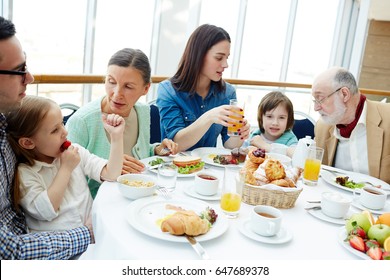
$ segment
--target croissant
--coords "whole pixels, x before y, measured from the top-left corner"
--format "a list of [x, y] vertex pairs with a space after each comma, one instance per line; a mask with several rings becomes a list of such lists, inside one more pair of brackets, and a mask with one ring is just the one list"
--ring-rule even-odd
[[181, 235], [185, 234], [191, 236], [196, 236], [207, 233], [210, 228], [209, 223], [206, 219], [202, 219], [193, 211], [178, 211], [162, 222], [161, 227], [162, 232], [168, 232], [173, 235]]

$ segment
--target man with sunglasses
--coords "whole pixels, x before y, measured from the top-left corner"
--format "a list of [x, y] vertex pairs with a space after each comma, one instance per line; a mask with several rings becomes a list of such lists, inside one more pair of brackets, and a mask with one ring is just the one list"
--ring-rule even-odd
[[315, 140], [317, 145], [324, 148], [323, 164], [337, 167], [346, 170], [367, 174], [390, 183], [390, 103], [385, 103], [368, 100], [364, 95], [360, 93], [355, 78], [348, 70], [338, 67], [333, 67], [318, 75], [314, 81], [312, 87], [312, 93], [314, 105], [314, 110], [318, 112], [321, 116], [315, 127]]
[[14, 177], [17, 160], [7, 140], [6, 130], [7, 124], [5, 114], [12, 110], [18, 109], [22, 101], [26, 94], [26, 86], [34, 81], [34, 77], [27, 71], [26, 62], [26, 57], [19, 41], [15, 35], [16, 31], [13, 23], [1, 17], [0, 18], [0, 259], [68, 259], [85, 251], [88, 245], [93, 239], [92, 225], [86, 226], [67, 231], [57, 232], [51, 232], [29, 233], [26, 225], [24, 213], [18, 208], [12, 184], [13, 184]]

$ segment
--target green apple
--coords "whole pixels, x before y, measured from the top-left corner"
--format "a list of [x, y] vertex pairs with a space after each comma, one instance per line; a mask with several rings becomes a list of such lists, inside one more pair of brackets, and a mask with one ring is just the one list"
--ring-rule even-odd
[[359, 213], [355, 213], [347, 220], [345, 225], [348, 235], [353, 228], [352, 222], [355, 221], [356, 221], [357, 225], [359, 226], [367, 233], [371, 226], [371, 224], [368, 218], [365, 214]]
[[374, 239], [378, 241], [382, 247], [384, 242], [387, 237], [390, 237], [390, 226], [383, 224], [376, 224], [371, 226], [367, 234], [369, 239]]

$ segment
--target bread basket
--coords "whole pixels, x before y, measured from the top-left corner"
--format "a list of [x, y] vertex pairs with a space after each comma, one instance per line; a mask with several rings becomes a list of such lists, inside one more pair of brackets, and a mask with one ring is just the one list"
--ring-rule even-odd
[[293, 208], [298, 197], [302, 191], [302, 187], [292, 188], [287, 188], [281, 187], [271, 184], [259, 186], [249, 185], [251, 184], [244, 184], [242, 191], [242, 202], [252, 205], [267, 205], [272, 206], [278, 208], [286, 209]]

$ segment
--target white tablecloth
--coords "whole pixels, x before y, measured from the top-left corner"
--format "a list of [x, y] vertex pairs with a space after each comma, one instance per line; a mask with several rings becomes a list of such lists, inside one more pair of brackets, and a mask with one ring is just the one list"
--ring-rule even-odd
[[[226, 232], [217, 238], [201, 243], [211, 258], [219, 260], [225, 259], [234, 260], [257, 259], [280, 260], [312, 260], [359, 259], [359, 257], [345, 249], [340, 243], [339, 234], [344, 226], [334, 224], [320, 220], [307, 212], [304, 207], [308, 205], [307, 200], [320, 200], [320, 196], [323, 191], [330, 191], [339, 192], [346, 196], [352, 196], [351, 192], [341, 190], [330, 185], [320, 179], [318, 186], [312, 187], [303, 185], [303, 190], [297, 200], [294, 208], [288, 209], [282, 209], [283, 217], [283, 226], [294, 235], [290, 242], [283, 244], [266, 244], [250, 239], [242, 234], [238, 228], [243, 219], [247, 219], [253, 206], [242, 203], [238, 219], [228, 219], [229, 226]], [[93, 205], [93, 223], [96, 243], [90, 246], [80, 259], [147, 259], [184, 260], [199, 259], [198, 255], [193, 250], [189, 244], [165, 241], [148, 236], [135, 229], [127, 222], [125, 209], [132, 201], [122, 196], [118, 190], [116, 183], [105, 182], [101, 186]], [[177, 197], [188, 197], [182, 190], [192, 185], [194, 178], [178, 178], [177, 187], [175, 193]], [[223, 177], [223, 168], [217, 167], [209, 167], [208, 171], [214, 172], [216, 176]], [[206, 201], [215, 209], [220, 211], [219, 201]], [[352, 211], [359, 212], [360, 210], [351, 207]]]

